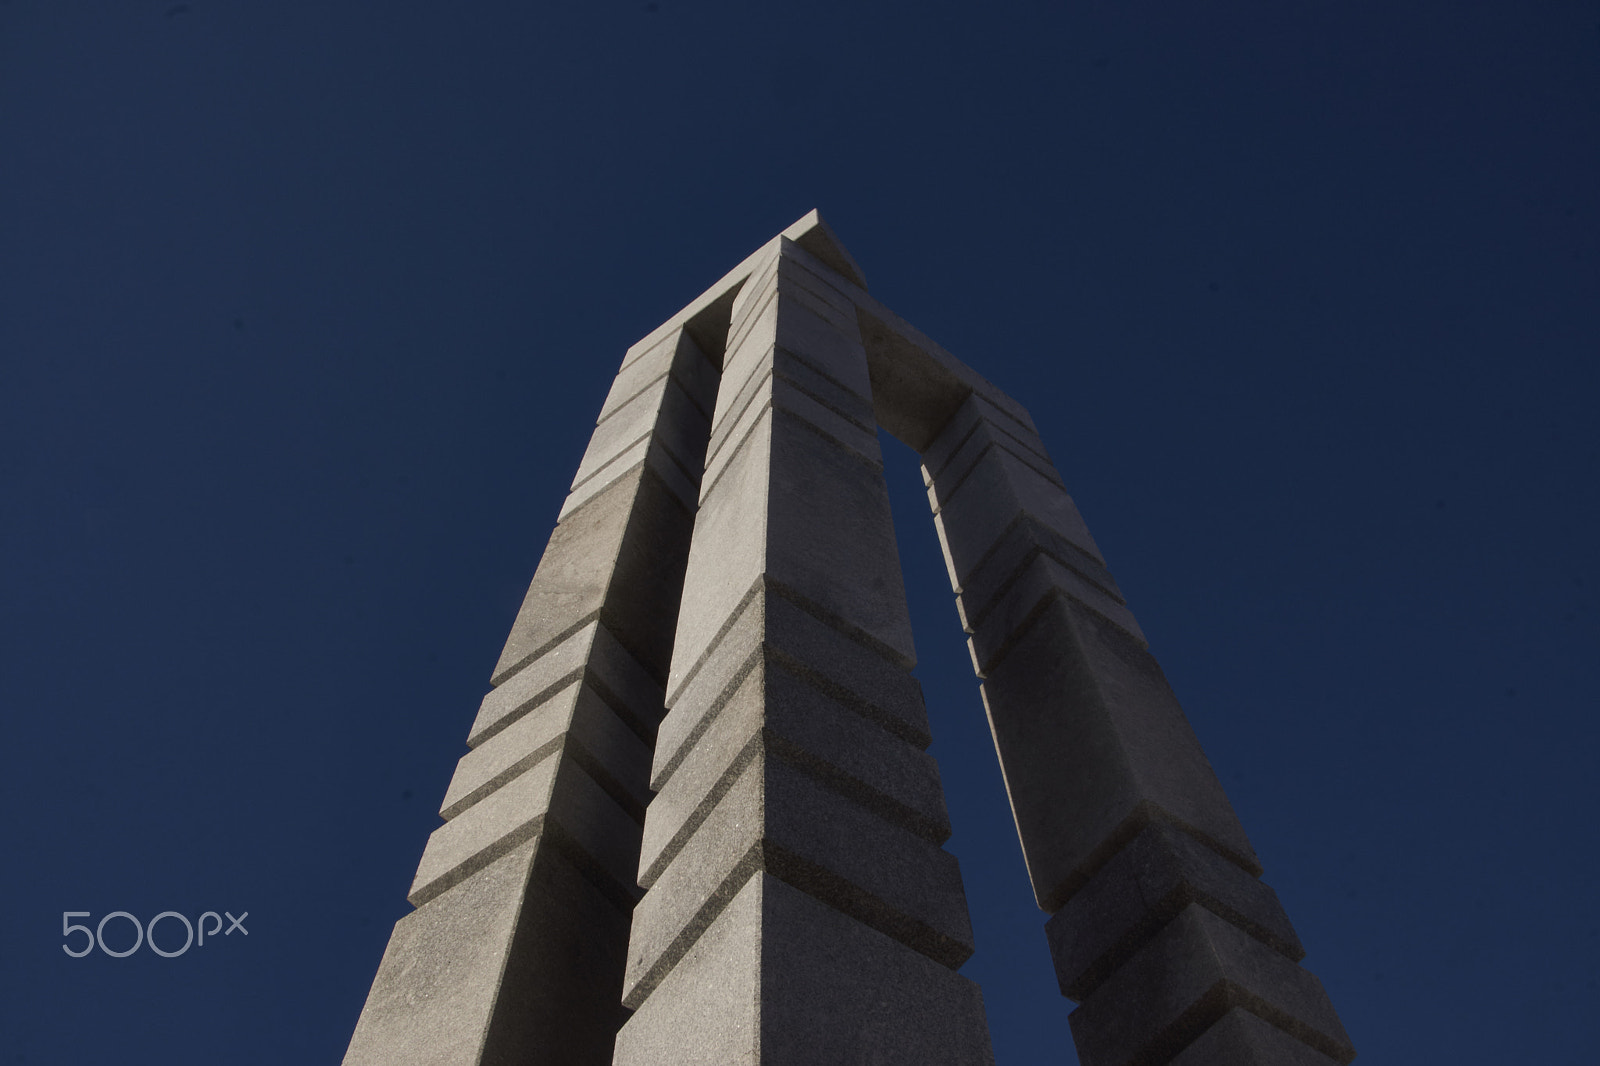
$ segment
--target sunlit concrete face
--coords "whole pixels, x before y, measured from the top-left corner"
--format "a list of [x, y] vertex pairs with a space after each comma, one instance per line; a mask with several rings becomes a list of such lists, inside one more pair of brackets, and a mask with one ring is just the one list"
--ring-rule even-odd
[[928, 730], [877, 440], [880, 425], [917, 451], [1027, 862], [1063, 993], [1080, 1003], [1070, 1021], [1085, 1066], [1349, 1062], [1355, 1053], [1258, 863], [1249, 841], [1025, 409], [873, 299], [858, 266], [814, 212], [774, 239], [627, 353], [476, 718], [408, 897], [418, 909], [395, 926], [345, 1063], [790, 1064], [832, 1062], [975, 1064], [993, 1062], [980, 989], [955, 971], [973, 952], [970, 923]]

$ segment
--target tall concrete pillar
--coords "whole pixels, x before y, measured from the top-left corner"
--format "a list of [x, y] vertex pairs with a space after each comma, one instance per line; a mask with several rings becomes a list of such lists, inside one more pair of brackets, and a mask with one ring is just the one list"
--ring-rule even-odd
[[1305, 953], [1219, 783], [1024, 408], [868, 295], [859, 268], [813, 211], [628, 351], [475, 721], [408, 897], [419, 909], [396, 924], [345, 1064], [534, 1063], [631, 1066], [851, 1063], [962, 1066], [992, 1062], [981, 993], [956, 971], [974, 946], [926, 722], [876, 434], [880, 426], [917, 450], [1021, 840], [1063, 994], [1080, 1002], [1070, 1021], [1084, 1066], [1323, 1066], [1351, 1061], [1355, 1052], [1318, 980], [1297, 964]]
[[1296, 964], [1305, 953], [1273, 890], [1258, 879], [1262, 869], [1241, 825], [1025, 410], [972, 393], [923, 451], [924, 476], [983, 696], [1037, 901], [1052, 916], [1046, 928], [1062, 992], [1081, 1003], [1070, 1019], [1084, 1066], [1130, 1066], [1141, 1063], [1346, 1063], [1355, 1053], [1319, 981]]
[[981, 993], [955, 970], [973, 951], [957, 861], [941, 848], [949, 829], [919, 686], [910, 675], [914, 652], [876, 434], [867, 361], [851, 300], [838, 289], [835, 271], [783, 239], [736, 301], [689, 562], [654, 770], [640, 868], [645, 894], [634, 914], [623, 1003], [636, 1010], [617, 1038], [618, 1066], [676, 1063], [991, 1063]]
[[649, 799], [649, 764], [658, 723], [719, 370], [693, 336], [701, 318], [628, 352], [496, 669], [440, 809], [445, 821], [430, 837], [408, 898], [418, 909], [397, 923], [344, 1062], [355, 1064], [609, 1063], [615, 1031], [622, 1019], [621, 986], [643, 818]]

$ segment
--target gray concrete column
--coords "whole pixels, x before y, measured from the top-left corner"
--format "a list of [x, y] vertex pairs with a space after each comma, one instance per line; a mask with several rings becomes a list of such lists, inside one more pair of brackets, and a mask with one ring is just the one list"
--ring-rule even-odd
[[637, 879], [647, 892], [634, 911], [622, 1000], [634, 1012], [618, 1034], [614, 1061], [621, 1066], [837, 1063], [974, 1064], [992, 1062], [980, 992], [955, 970], [973, 950], [957, 862], [941, 848], [949, 829], [919, 686], [909, 673], [914, 653], [877, 441], [867, 362], [847, 281], [801, 246], [781, 239], [734, 303], [667, 687], [667, 712], [658, 734]]
[[974, 391], [923, 449], [924, 476], [965, 629], [1037, 900], [1052, 915], [1047, 930], [1062, 992], [1081, 1003], [1070, 1019], [1084, 1066], [1172, 1063], [1346, 1063], [1355, 1054], [1317, 978], [1295, 964], [1305, 954], [1273, 891], [1259, 880], [1261, 867], [1215, 775], [1025, 411]]
[[377, 1066], [546, 1062], [574, 1066], [608, 1063], [624, 1011], [620, 1003], [628, 934], [655, 733], [664, 712], [663, 694], [719, 373], [720, 350], [708, 355], [694, 340], [694, 321], [629, 350], [497, 666], [440, 810], [446, 821], [430, 837], [408, 898], [418, 909], [396, 924], [344, 1062]]

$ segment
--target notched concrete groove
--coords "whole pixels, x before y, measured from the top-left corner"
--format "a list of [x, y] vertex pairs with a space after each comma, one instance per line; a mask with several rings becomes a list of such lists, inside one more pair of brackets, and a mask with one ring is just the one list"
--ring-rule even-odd
[[[875, 424], [869, 425], [857, 416], [836, 405], [833, 401], [822, 396], [797, 378], [775, 367], [774, 376], [810, 399], [818, 405], [843, 419], [851, 425], [876, 438], [878, 428]], [[789, 354], [798, 361], [803, 362], [800, 357]], [[787, 351], [778, 347], [775, 351]]]
[[[603, 477], [633, 449], [651, 438], [655, 433], [655, 424], [651, 428], [618, 449], [614, 455], [596, 468], [587, 476], [570, 487], [568, 495], [576, 494], [589, 486], [599, 478]], [[604, 481], [607, 486], [637, 464], [631, 463]], [[579, 504], [571, 513], [575, 513], [583, 505]]]
[[738, 688], [761, 661], [762, 648], [759, 644], [740, 665], [729, 682], [721, 689], [686, 737], [670, 760], [664, 765], [660, 774], [653, 776], [657, 792], [663, 791], [673, 775], [705, 734], [715, 723]]
[[884, 659], [904, 672], [909, 672], [916, 664], [901, 652], [784, 583], [767, 575], [762, 576], [767, 588], [815, 619], [822, 622], [840, 634]]
[[546, 813], [540, 813], [465, 860], [460, 864], [416, 891], [409, 899], [413, 906], [419, 908], [489, 865], [494, 861], [527, 841], [540, 834], [546, 821]]
[[870, 783], [847, 772], [769, 728], [761, 730], [765, 737], [765, 750], [806, 774], [822, 786], [893, 825], [897, 826], [936, 846], [941, 846], [948, 837], [945, 827], [915, 808], [908, 806], [879, 790]]
[[707, 471], [715, 464], [727, 445], [728, 441], [761, 391], [761, 386], [773, 376], [772, 364], [769, 360], [763, 370], [759, 368], [749, 376], [732, 403], [727, 414], [710, 431], [704, 467]]
[[[969, 633], [973, 632], [1002, 600], [1015, 584], [1019, 581], [1036, 559], [1043, 557], [1050, 559], [1080, 578], [1096, 590], [1104, 594], [1118, 606], [1127, 607], [1126, 602], [1116, 593], [1105, 588], [1092, 576], [1087, 574], [1070, 560], [1060, 558], [1059, 554], [1050, 550], [1049, 546], [1037, 544], [1027, 551], [1013, 570], [981, 605], [966, 613], [970, 627]], [[965, 605], [966, 594], [962, 594]]]
[[723, 771], [711, 789], [664, 847], [648, 869], [641, 870], [638, 879], [641, 887], [648, 890], [687, 844], [750, 765], [764, 750], [765, 739], [762, 731], [758, 728]]
[[768, 644], [766, 649], [773, 662], [783, 667], [820, 692], [893, 735], [924, 751], [929, 740], [900, 719], [867, 698], [828, 677], [774, 645]]
[[588, 774], [595, 784], [642, 828], [647, 809], [617, 778], [608, 767], [582, 744], [574, 733], [567, 731], [557, 738], [559, 742], [566, 742], [566, 752], [579, 767]]
[[772, 841], [764, 840], [762, 846], [765, 872], [826, 905], [953, 970], [963, 964], [972, 954], [971, 948], [909, 916], [845, 877], [793, 853]]
[[655, 724], [649, 723], [612, 689], [595, 671], [591, 665], [586, 665], [583, 680], [635, 735], [649, 747], [653, 747], [661, 715], [657, 715]]
[[882, 473], [882, 459], [875, 459], [864, 454], [854, 446], [840, 440], [799, 413], [769, 401], [768, 407], [790, 420], [800, 428], [811, 433], [823, 441], [842, 451], [851, 459], [865, 466], [874, 473]]
[[1130, 632], [1115, 620], [1109, 617], [1095, 605], [1087, 602], [1067, 591], [1053, 586], [1042, 594], [1037, 602], [982, 665], [983, 673], [979, 676], [986, 676], [997, 668], [1032, 628], [1049, 605], [1057, 601], [1062, 601], [1080, 606], [1090, 611], [1143, 648], [1145, 643], [1140, 637]]
[[559, 751], [567, 734], [562, 732], [535, 749], [439, 813], [448, 821], [457, 817], [479, 802], [534, 768]]
[[[772, 409], [769, 401], [753, 420], [729, 453], [726, 461], [722, 462], [709, 484], [702, 484], [700, 498], [703, 505], [745, 448], [749, 444], [767, 412]], [[708, 473], [713, 465], [709, 459], [706, 466]]]
[[647, 392], [664, 379], [672, 376], [673, 369], [669, 366], [625, 398], [617, 403], [610, 411], [599, 418], [595, 424], [597, 428], [612, 419], [629, 405]]
[[580, 874], [623, 914], [630, 914], [640, 897], [636, 886], [625, 886], [616, 881], [587, 851], [576, 839], [555, 820], [551, 818], [545, 828], [545, 836], [558, 851], [573, 864]]
[[636, 984], [623, 1003], [630, 1009], [637, 1010], [693, 946], [755, 873], [762, 869], [761, 845], [759, 841], [751, 846], [668, 947]]
[[712, 653], [737, 624], [756, 597], [765, 588], [765, 577], [758, 577], [747, 589], [731, 611], [673, 692], [667, 694], [665, 704], [668, 710], [674, 705], [676, 698], [696, 677]]

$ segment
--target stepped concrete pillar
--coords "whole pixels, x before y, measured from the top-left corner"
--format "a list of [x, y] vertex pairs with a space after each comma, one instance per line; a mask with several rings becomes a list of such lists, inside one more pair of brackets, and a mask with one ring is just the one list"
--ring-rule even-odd
[[1226, 796], [1025, 410], [972, 392], [923, 451], [923, 472], [949, 570], [1038, 904], [1053, 915], [1046, 928], [1062, 992], [1081, 1003], [1070, 1019], [1084, 1066], [1130, 1066], [1147, 1063], [1346, 1063], [1355, 1052], [1318, 979], [1295, 964], [1306, 954], [1273, 890], [1258, 879], [1262, 868]]
[[919, 685], [910, 675], [914, 652], [876, 431], [868, 366], [853, 303], [839, 288], [839, 275], [799, 246], [783, 239], [735, 302], [667, 690], [668, 713], [658, 736], [639, 878], [646, 892], [634, 914], [623, 999], [635, 1012], [618, 1035], [618, 1066], [675, 1063], [991, 1063], [982, 996], [956, 969], [973, 951], [958, 863], [940, 847], [950, 833]]
[[717, 362], [700, 345], [719, 346], [715, 308], [628, 353], [497, 665], [439, 812], [446, 820], [430, 837], [408, 897], [417, 910], [397, 923], [344, 1062], [355, 1064], [609, 1063], [615, 1031], [622, 1019], [621, 988], [642, 826], [650, 796], [649, 767], [671, 653], [673, 634], [718, 379]]

